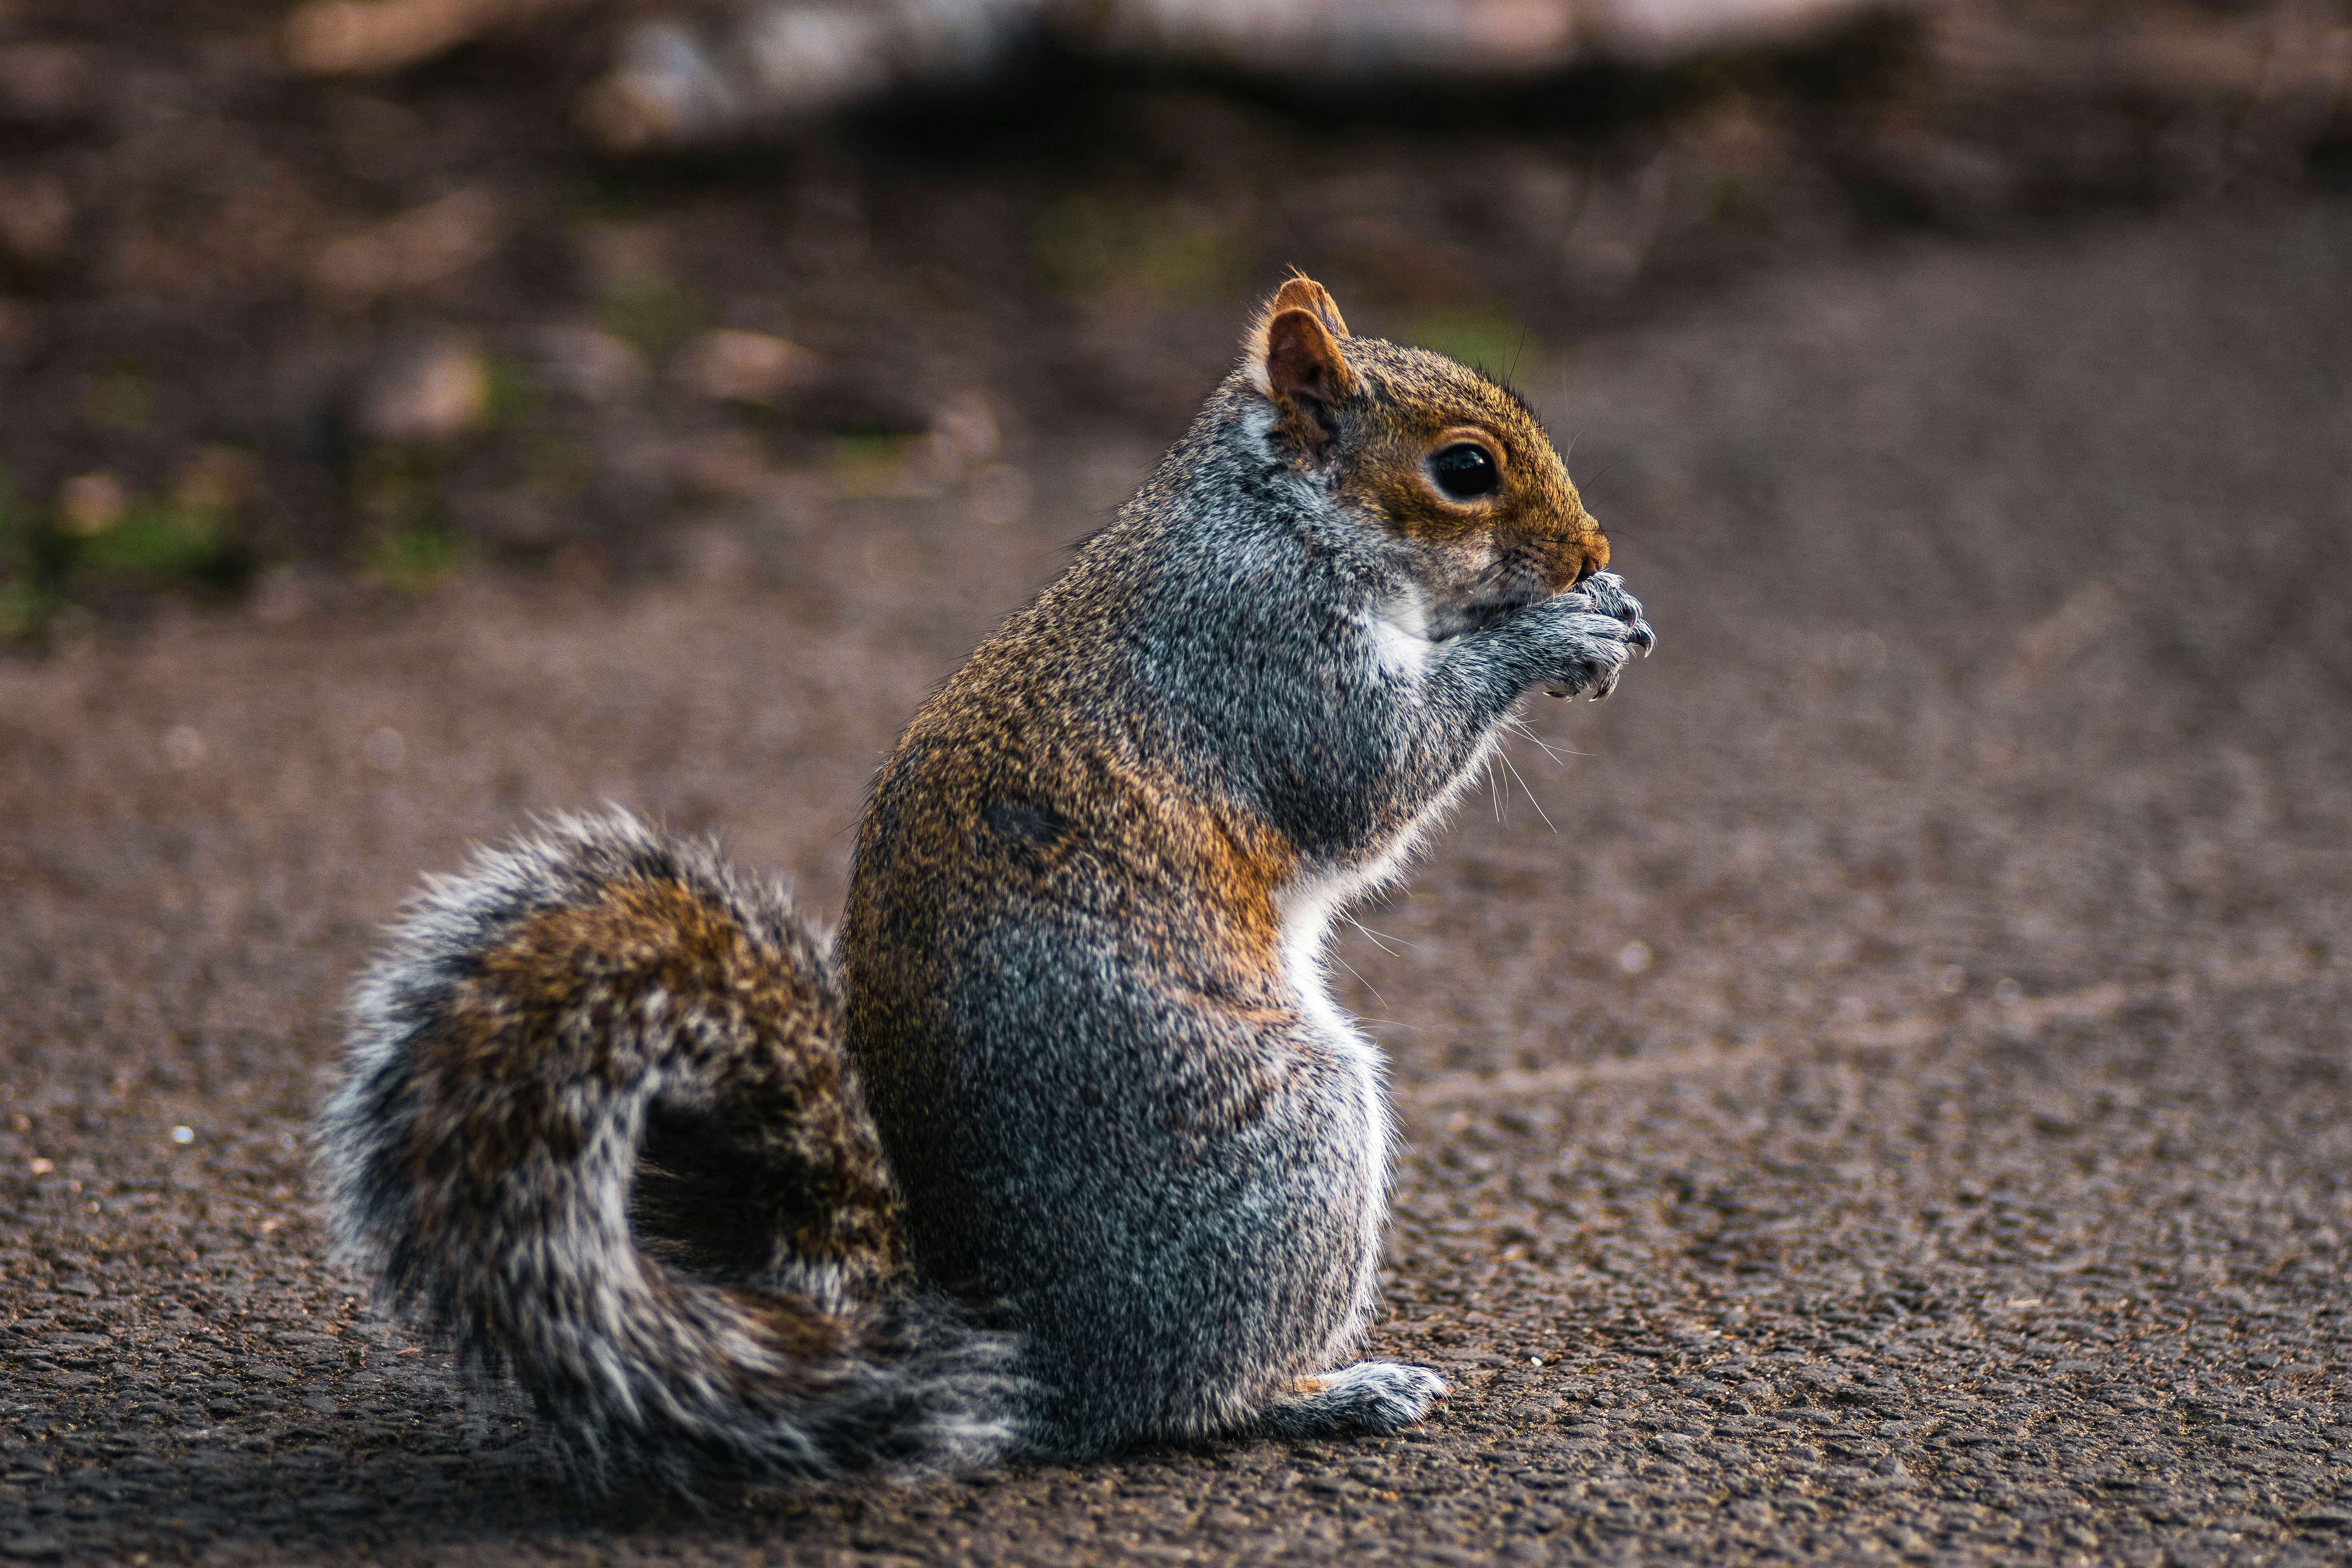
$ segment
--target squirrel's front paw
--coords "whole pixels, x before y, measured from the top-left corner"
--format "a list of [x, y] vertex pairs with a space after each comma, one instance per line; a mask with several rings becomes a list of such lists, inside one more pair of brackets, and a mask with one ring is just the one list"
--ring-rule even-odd
[[1643, 618], [1643, 603], [1627, 591], [1622, 577], [1614, 573], [1600, 572], [1589, 576], [1558, 599], [1573, 603], [1587, 613], [1611, 616], [1622, 622], [1629, 630], [1631, 642], [1646, 656], [1655, 645], [1655, 634]]
[[1642, 603], [1626, 591], [1621, 576], [1600, 572], [1570, 590], [1521, 613], [1546, 616], [1551, 648], [1559, 659], [1558, 672], [1541, 682], [1549, 695], [1565, 698], [1581, 692], [1597, 701], [1613, 694], [1621, 673], [1635, 650], [1646, 657], [1655, 646], [1655, 633], [1643, 617]]

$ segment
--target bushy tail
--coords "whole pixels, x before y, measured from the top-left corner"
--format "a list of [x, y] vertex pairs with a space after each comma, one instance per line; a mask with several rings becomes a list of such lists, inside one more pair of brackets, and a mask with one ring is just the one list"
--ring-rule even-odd
[[482, 1365], [512, 1370], [590, 1478], [644, 1468], [682, 1486], [710, 1467], [797, 1475], [869, 1467], [957, 1468], [1001, 1458], [1013, 1441], [1010, 1345], [911, 1291], [903, 1269], [892, 1184], [841, 1038], [842, 1000], [833, 963], [777, 889], [736, 878], [705, 847], [663, 837], [617, 811], [480, 854], [463, 877], [428, 883], [357, 985], [345, 1081], [323, 1110], [320, 1132], [338, 1232], [395, 1305], [416, 1308]]

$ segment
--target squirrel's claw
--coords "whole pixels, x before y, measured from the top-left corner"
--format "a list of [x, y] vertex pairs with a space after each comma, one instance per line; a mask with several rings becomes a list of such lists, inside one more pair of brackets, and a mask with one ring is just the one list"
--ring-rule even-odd
[[1627, 628], [1626, 641], [1645, 658], [1654, 650], [1656, 640], [1655, 632], [1643, 617], [1643, 605], [1640, 600], [1625, 589], [1623, 579], [1615, 573], [1599, 572], [1583, 580], [1563, 596], [1576, 601], [1575, 607], [1582, 612], [1617, 620]]
[[[1557, 605], [1562, 616], [1549, 630], [1559, 673], [1541, 684], [1549, 695], [1566, 699], [1580, 694], [1600, 701], [1612, 694], [1634, 648], [1645, 651], [1654, 643], [1654, 634], [1638, 616], [1616, 613], [1616, 604], [1601, 595], [1588, 595], [1580, 589], [1549, 602], [1546, 608]], [[1619, 593], [1617, 601], [1630, 598]]]

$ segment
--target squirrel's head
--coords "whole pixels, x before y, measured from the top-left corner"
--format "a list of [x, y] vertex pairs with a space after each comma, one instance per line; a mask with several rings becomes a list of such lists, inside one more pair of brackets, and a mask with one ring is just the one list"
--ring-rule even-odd
[[1265, 304], [1246, 339], [1244, 374], [1276, 412], [1269, 437], [1283, 458], [1322, 479], [1343, 510], [1396, 542], [1429, 604], [1436, 634], [1561, 592], [1607, 564], [1611, 550], [1532, 410], [1509, 388], [1439, 353], [1350, 334], [1327, 289], [1296, 275]]

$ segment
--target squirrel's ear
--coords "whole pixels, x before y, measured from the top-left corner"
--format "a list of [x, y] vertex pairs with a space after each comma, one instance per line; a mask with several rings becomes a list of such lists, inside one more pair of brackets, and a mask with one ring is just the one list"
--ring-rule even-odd
[[1339, 338], [1349, 337], [1349, 332], [1332, 296], [1321, 285], [1301, 274], [1295, 274], [1281, 286], [1266, 309], [1268, 318], [1288, 309], [1303, 309], [1314, 313], [1331, 334]]
[[1266, 372], [1272, 321], [1288, 310], [1303, 310], [1311, 314], [1332, 338], [1345, 339], [1350, 335], [1335, 300], [1321, 285], [1296, 271], [1253, 318], [1244, 342], [1244, 357], [1248, 374], [1261, 393], [1273, 396]]
[[1342, 356], [1338, 343], [1318, 312], [1295, 306], [1274, 310], [1255, 335], [1248, 369], [1252, 379], [1280, 412], [1282, 430], [1297, 441], [1311, 458], [1318, 458], [1338, 434], [1338, 407], [1355, 392], [1355, 378]]

